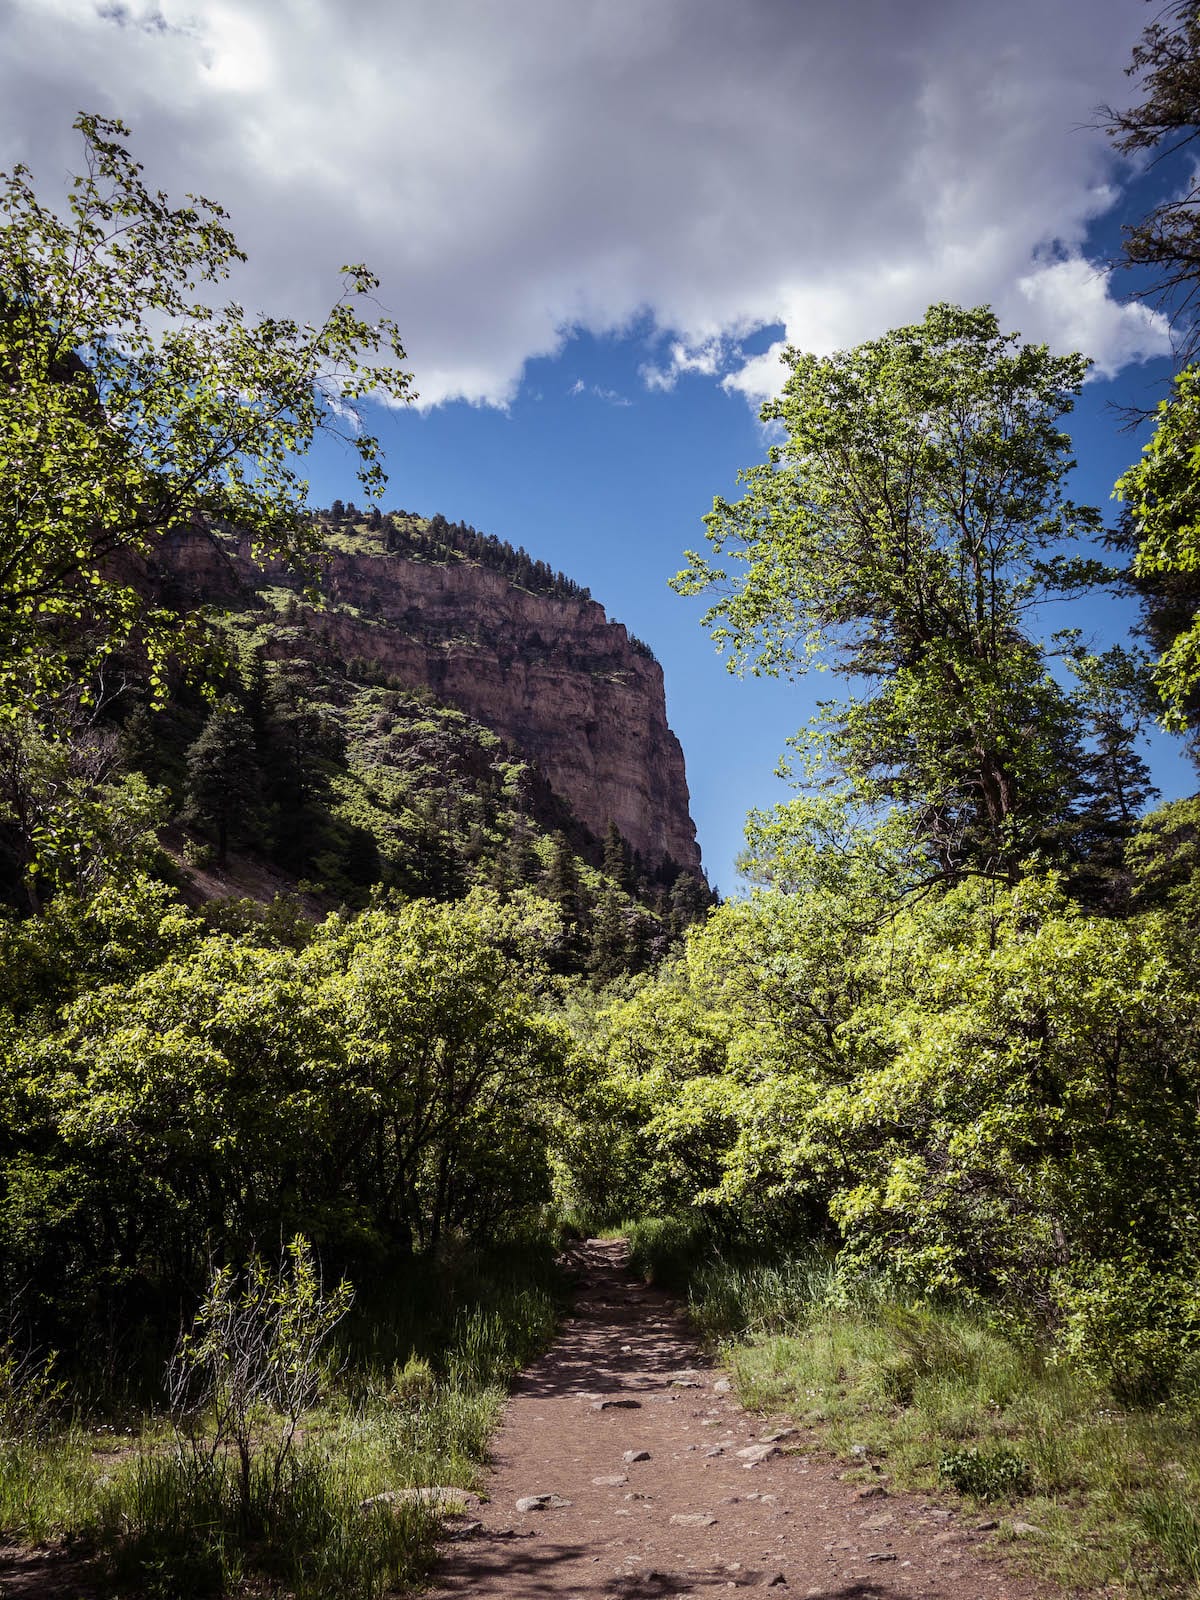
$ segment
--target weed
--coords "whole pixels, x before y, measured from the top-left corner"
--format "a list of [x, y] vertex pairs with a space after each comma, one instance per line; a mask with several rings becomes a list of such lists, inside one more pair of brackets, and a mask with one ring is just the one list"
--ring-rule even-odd
[[1029, 1463], [1021, 1456], [1007, 1447], [1000, 1445], [984, 1450], [974, 1447], [943, 1454], [938, 1465], [938, 1476], [947, 1481], [960, 1493], [984, 1500], [1013, 1499], [1028, 1494], [1032, 1486]]
[[[421, 1264], [391, 1284], [377, 1285], [372, 1303], [339, 1329], [340, 1347], [329, 1360], [317, 1360], [321, 1334], [341, 1308], [309, 1283], [308, 1315], [275, 1330], [303, 1360], [271, 1388], [272, 1308], [296, 1307], [294, 1274], [264, 1274], [255, 1315], [238, 1323], [239, 1289], [230, 1280], [192, 1337], [203, 1403], [190, 1407], [195, 1441], [173, 1434], [163, 1419], [147, 1418], [122, 1451], [96, 1453], [96, 1436], [60, 1424], [44, 1437], [15, 1440], [0, 1451], [0, 1533], [28, 1542], [73, 1536], [93, 1546], [115, 1590], [158, 1600], [195, 1600], [235, 1591], [286, 1593], [299, 1599], [379, 1600], [398, 1585], [417, 1584], [431, 1559], [437, 1520], [422, 1504], [363, 1505], [384, 1490], [437, 1483], [475, 1487], [512, 1375], [549, 1341], [556, 1324], [562, 1287], [548, 1247], [527, 1240], [499, 1248], [488, 1257], [464, 1254], [436, 1269]], [[212, 1381], [221, 1341], [204, 1341], [214, 1325], [234, 1355], [253, 1347], [267, 1362], [250, 1365], [234, 1422], [215, 1430]], [[250, 1393], [246, 1384], [266, 1371], [265, 1386]]]

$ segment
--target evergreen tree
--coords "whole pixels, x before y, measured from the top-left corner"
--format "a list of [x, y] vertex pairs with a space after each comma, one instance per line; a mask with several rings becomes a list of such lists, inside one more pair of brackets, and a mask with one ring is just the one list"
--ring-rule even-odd
[[215, 706], [199, 737], [188, 747], [185, 819], [215, 837], [218, 864], [225, 864], [229, 845], [252, 842], [257, 836], [262, 824], [262, 797], [259, 763], [252, 724], [237, 702], [227, 697]]
[[599, 982], [607, 982], [630, 970], [632, 953], [629, 922], [629, 903], [613, 882], [607, 881], [602, 891], [593, 915], [588, 965], [589, 974]]
[[632, 886], [631, 856], [628, 845], [614, 822], [610, 818], [606, 830], [603, 845], [602, 869], [606, 877], [622, 890], [629, 891]]
[[670, 906], [669, 919], [672, 932], [677, 936], [682, 935], [688, 927], [702, 918], [711, 903], [711, 896], [705, 888], [691, 873], [683, 872], [678, 876], [670, 893]]

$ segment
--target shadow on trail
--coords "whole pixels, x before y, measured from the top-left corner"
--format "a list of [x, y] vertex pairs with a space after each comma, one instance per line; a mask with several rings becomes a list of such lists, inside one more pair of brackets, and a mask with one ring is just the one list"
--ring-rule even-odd
[[[676, 1299], [635, 1279], [628, 1271], [628, 1251], [624, 1241], [589, 1241], [572, 1252], [571, 1265], [581, 1282], [571, 1313], [552, 1348], [519, 1378], [514, 1395], [553, 1398], [590, 1394], [601, 1398], [668, 1390], [674, 1380], [687, 1371], [697, 1354], [694, 1337], [690, 1337]], [[599, 1351], [594, 1335], [600, 1326], [608, 1336]], [[613, 1271], [624, 1274], [614, 1281]]]
[[585, 1546], [573, 1543], [551, 1543], [531, 1535], [500, 1540], [466, 1541], [456, 1552], [456, 1570], [459, 1577], [470, 1581], [480, 1597], [490, 1594], [489, 1584], [516, 1578], [521, 1580], [521, 1593], [532, 1598], [544, 1595], [562, 1596], [571, 1590], [564, 1590], [559, 1570], [565, 1565], [579, 1561], [588, 1553]]

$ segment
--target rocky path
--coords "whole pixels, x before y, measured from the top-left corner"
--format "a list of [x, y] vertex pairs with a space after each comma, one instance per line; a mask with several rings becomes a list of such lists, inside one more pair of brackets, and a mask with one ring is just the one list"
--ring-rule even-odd
[[495, 1468], [478, 1530], [450, 1545], [433, 1582], [438, 1600], [456, 1596], [623, 1600], [675, 1595], [707, 1596], [755, 1586], [822, 1600], [1035, 1600], [1058, 1592], [1012, 1577], [986, 1549], [986, 1533], [918, 1497], [840, 1480], [845, 1464], [805, 1452], [806, 1435], [741, 1410], [718, 1371], [705, 1364], [676, 1302], [630, 1278], [621, 1242], [590, 1241], [577, 1253], [581, 1282], [574, 1313], [554, 1346], [519, 1380], [494, 1447]]

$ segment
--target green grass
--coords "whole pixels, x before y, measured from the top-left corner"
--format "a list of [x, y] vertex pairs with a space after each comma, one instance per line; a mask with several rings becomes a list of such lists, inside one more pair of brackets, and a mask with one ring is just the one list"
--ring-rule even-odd
[[364, 1509], [361, 1502], [384, 1491], [426, 1485], [479, 1488], [490, 1439], [514, 1374], [552, 1339], [565, 1290], [545, 1240], [525, 1239], [483, 1255], [463, 1255], [438, 1269], [420, 1265], [378, 1288], [347, 1325], [333, 1367], [341, 1373], [302, 1422], [299, 1444], [276, 1485], [268, 1479], [265, 1451], [255, 1466], [249, 1507], [241, 1501], [231, 1458], [209, 1459], [176, 1436], [166, 1418], [146, 1414], [128, 1435], [74, 1425], [40, 1429], [0, 1449], [0, 1535], [24, 1543], [68, 1543], [87, 1557], [113, 1593], [165, 1600], [198, 1600], [235, 1592], [243, 1585], [302, 1600], [378, 1600], [393, 1588], [418, 1583], [432, 1558], [438, 1519], [424, 1506], [405, 1504]]
[[640, 1271], [663, 1282], [686, 1280], [692, 1319], [730, 1367], [738, 1399], [749, 1409], [789, 1415], [814, 1429], [818, 1445], [848, 1459], [849, 1476], [950, 1497], [1000, 1523], [995, 1538], [1020, 1563], [1073, 1589], [1104, 1588], [1132, 1595], [1200, 1595], [1200, 1402], [1185, 1393], [1150, 1409], [1121, 1405], [1099, 1381], [967, 1309], [898, 1303], [880, 1284], [846, 1284], [831, 1261], [818, 1254], [781, 1263], [703, 1255], [703, 1229], [689, 1222], [654, 1222], [630, 1230]]

